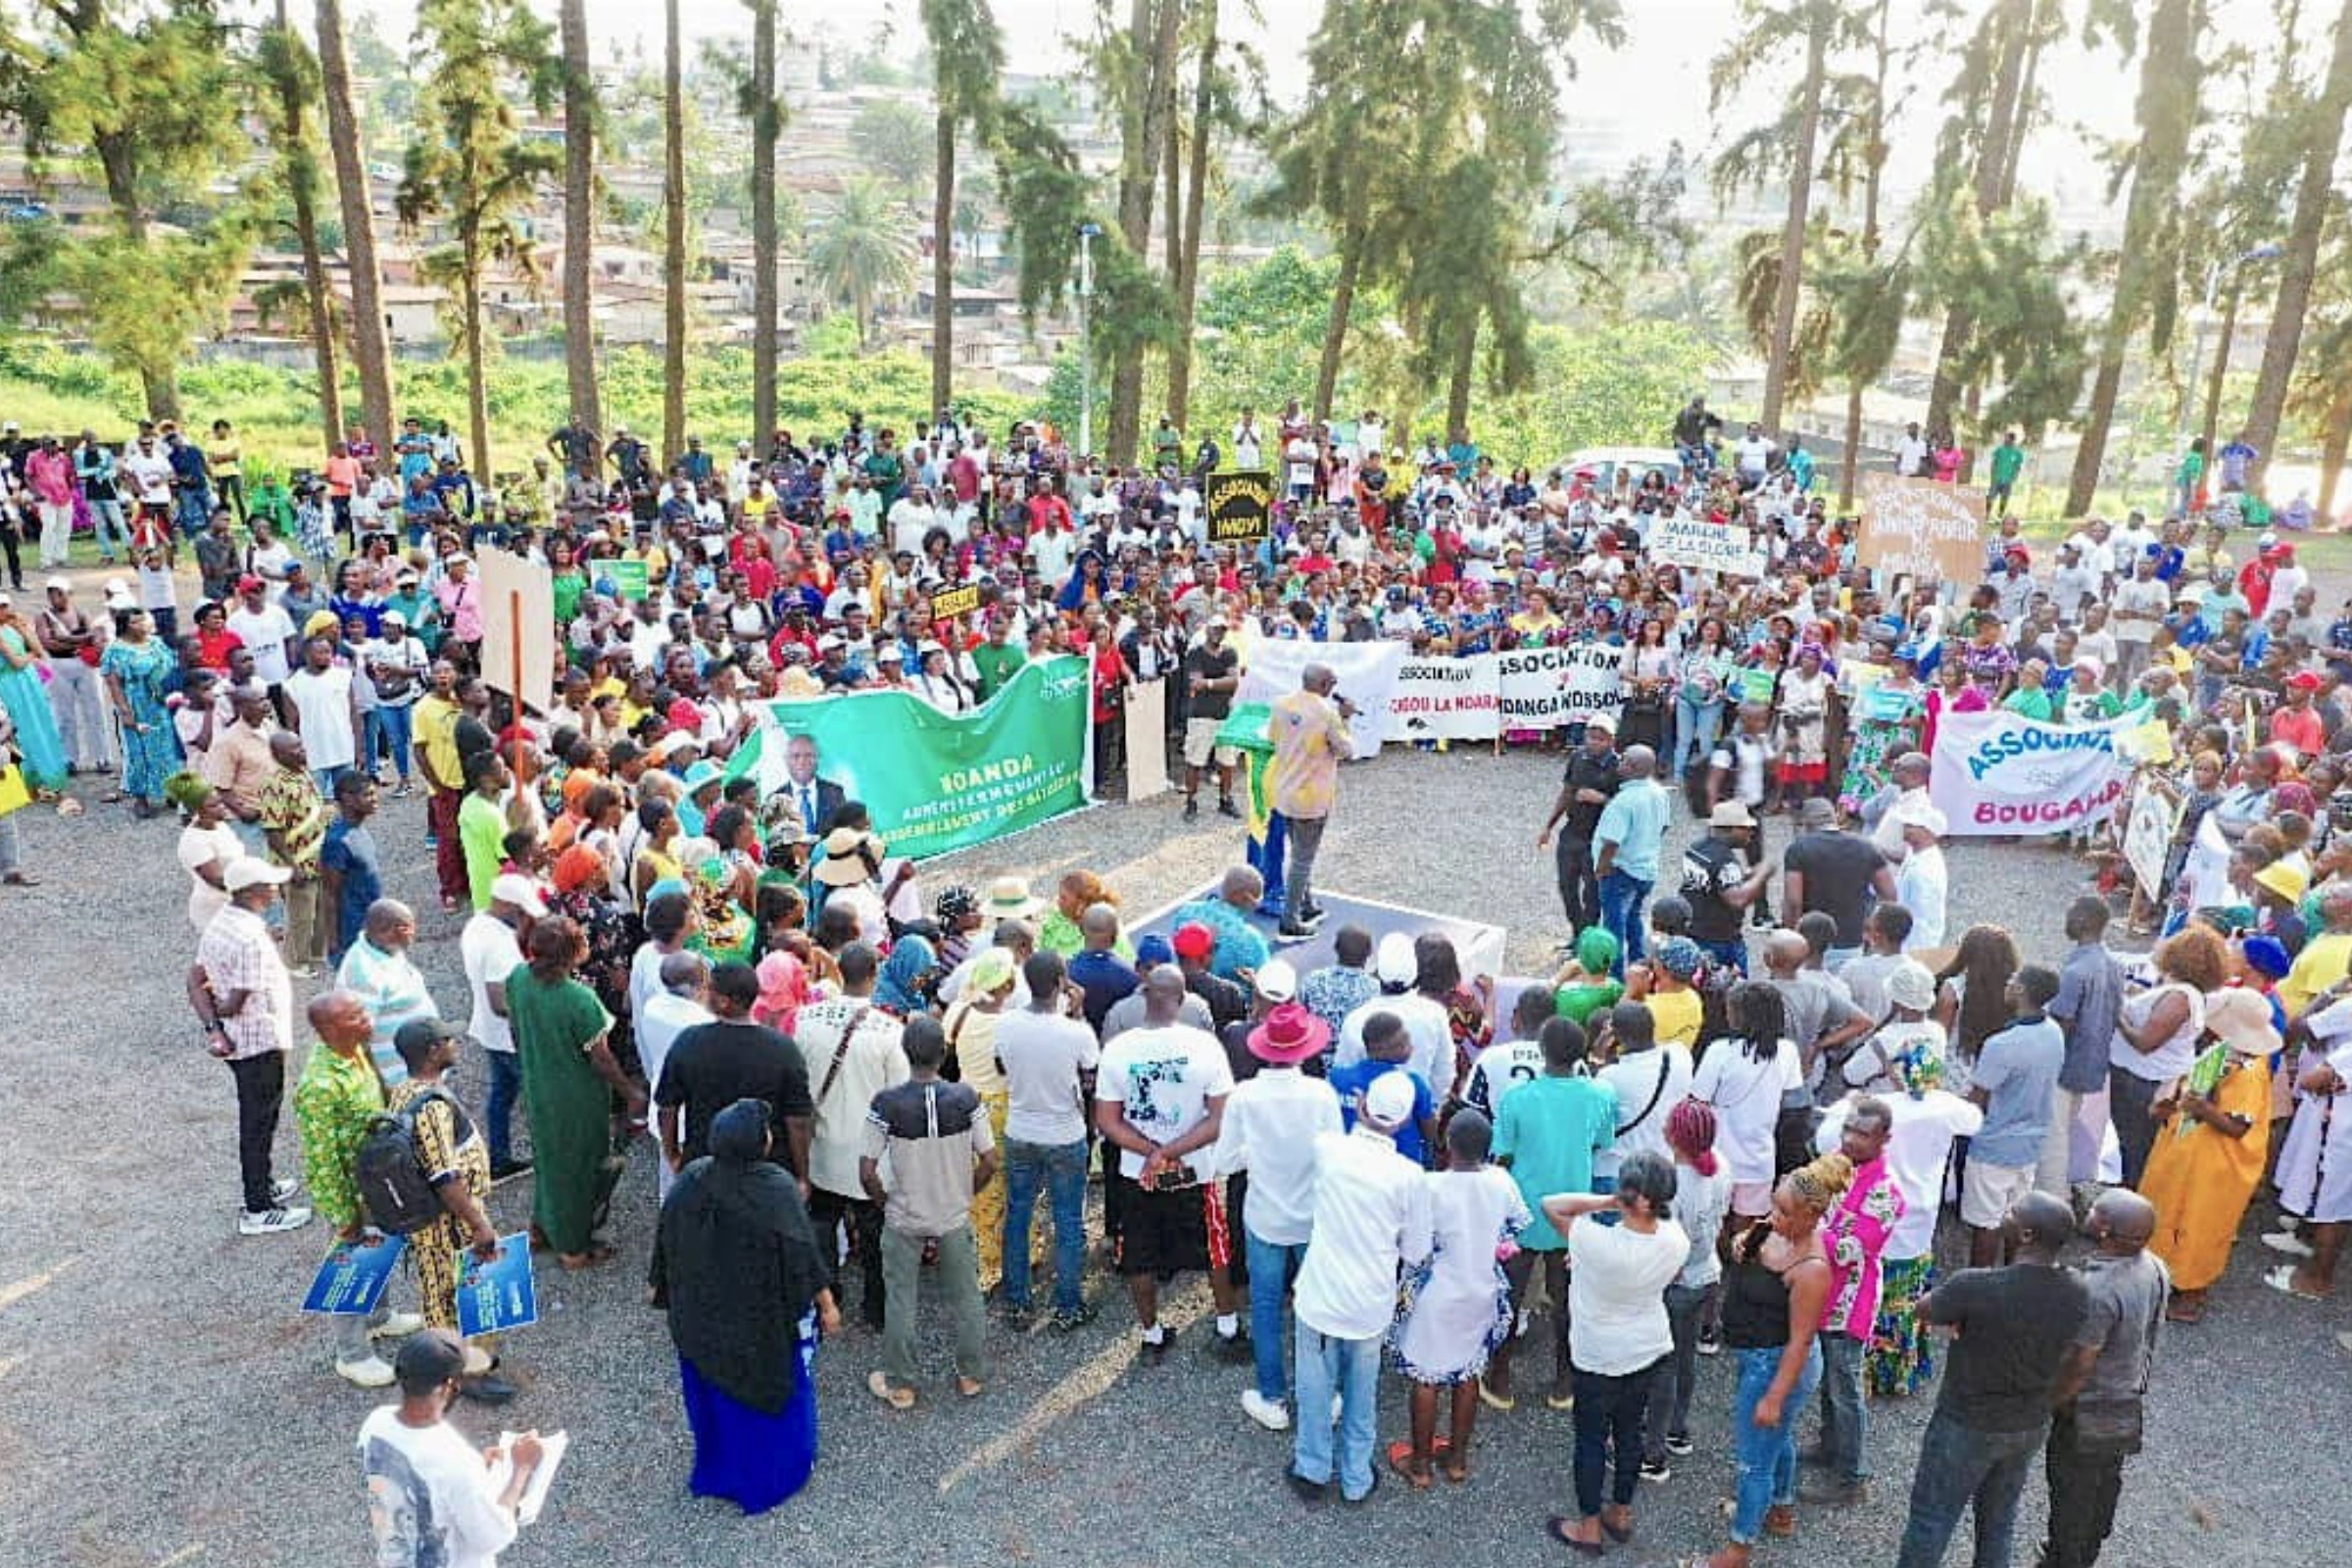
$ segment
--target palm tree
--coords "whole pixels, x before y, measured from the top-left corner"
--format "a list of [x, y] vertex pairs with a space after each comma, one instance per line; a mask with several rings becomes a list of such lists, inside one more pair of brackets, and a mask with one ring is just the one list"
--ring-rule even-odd
[[316, 28], [323, 98], [325, 138], [333, 160], [352, 307], [348, 323], [360, 386], [363, 416], [368, 433], [388, 445], [395, 424], [388, 330], [382, 300], [371, 195], [340, 0], [317, 0]]
[[596, 364], [592, 256], [595, 234], [595, 148], [599, 108], [590, 64], [584, 0], [562, 0], [560, 15], [564, 140], [564, 186], [563, 315], [571, 423], [594, 432], [602, 429]]
[[2292, 220], [2282, 257], [2278, 288], [2246, 427], [2248, 443], [2257, 448], [2256, 482], [2277, 441], [2317, 272], [2323, 229], [2341, 204], [2333, 188], [2334, 172], [2348, 111], [2352, 111], [2352, 0], [2348, 1], [2336, 24], [2328, 71], [2309, 112], [2305, 159], [2297, 180]]
[[2177, 315], [2180, 269], [2184, 232], [2180, 188], [2199, 113], [2197, 48], [2206, 27], [2206, 7], [2198, 0], [2158, 0], [2146, 21], [2137, 109], [2139, 133], [2132, 154], [2132, 188], [2118, 254], [2115, 284], [2070, 483], [2065, 514], [2078, 517], [2088, 512], [2099, 480], [2120, 389], [2127, 348], [2139, 327], [2149, 325], [2154, 348], [2162, 354]]
[[1767, 336], [1767, 369], [1759, 419], [1768, 430], [1779, 430], [1790, 377], [1816, 159], [1833, 52], [1869, 41], [1862, 19], [1839, 0], [1788, 0], [1776, 6], [1765, 0], [1744, 0], [1734, 43], [1715, 59], [1710, 74], [1710, 108], [1715, 110], [1760, 76], [1780, 74], [1791, 46], [1802, 47], [1802, 74], [1788, 111], [1777, 120], [1736, 140], [1717, 163], [1717, 180], [1722, 187], [1756, 181], [1769, 171], [1786, 173], [1788, 198], [1780, 238]]
[[553, 108], [560, 70], [548, 46], [548, 29], [517, 0], [423, 0], [418, 9], [418, 32], [431, 40], [436, 66], [421, 94], [417, 139], [410, 144], [396, 207], [403, 224], [413, 232], [436, 218], [447, 224], [453, 240], [423, 258], [423, 274], [450, 290], [457, 305], [451, 318], [466, 357], [471, 440], [477, 482], [492, 476], [485, 369], [487, 347], [482, 294], [485, 272], [493, 261], [514, 268], [535, 282], [535, 263], [524, 220], [542, 185], [557, 172], [559, 157], [542, 142], [524, 139], [507, 88], [519, 78], [529, 88], [532, 107], [543, 113]]
[[663, 91], [664, 189], [664, 329], [662, 452], [665, 461], [673, 461], [685, 450], [686, 307], [685, 297], [687, 208], [681, 15], [679, 0], [665, 0], [665, 47]]
[[318, 62], [290, 24], [286, 0], [276, 0], [274, 24], [260, 34], [257, 60], [270, 96], [269, 129], [277, 146], [279, 172], [292, 212], [292, 225], [302, 261], [302, 303], [319, 385], [320, 412], [327, 449], [343, 435], [341, 391], [336, 353], [336, 323], [327, 287], [317, 215], [320, 170], [316, 126], [310, 109], [318, 89]]
[[1176, 193], [1176, 148], [1173, 120], [1168, 154], [1171, 286], [1175, 296], [1175, 328], [1169, 347], [1167, 412], [1178, 430], [1186, 427], [1189, 416], [1194, 331], [1200, 275], [1200, 255], [1213, 132], [1220, 108], [1222, 79], [1217, 62], [1218, 0], [1200, 0], [1192, 24], [1196, 75], [1190, 127], [1189, 161], [1180, 217]]
[[786, 111], [777, 91], [778, 0], [746, 0], [754, 19], [751, 66], [740, 94], [739, 106], [751, 124], [753, 150], [750, 185], [754, 260], [753, 433], [759, 452], [765, 454], [776, 425], [777, 338], [780, 328], [778, 205], [776, 160]]
[[932, 411], [943, 414], [951, 404], [954, 368], [954, 234], [956, 216], [956, 146], [959, 133], [968, 128], [985, 139], [993, 124], [997, 82], [1004, 65], [1003, 40], [989, 0], [921, 0], [921, 20], [933, 55], [935, 109], [934, 136]]
[[915, 246], [905, 230], [903, 218], [885, 188], [871, 177], [858, 177], [845, 186], [836, 209], [824, 224], [808, 258], [814, 276], [832, 297], [849, 302], [855, 314], [860, 350], [867, 346], [877, 300], [908, 291], [915, 277]]

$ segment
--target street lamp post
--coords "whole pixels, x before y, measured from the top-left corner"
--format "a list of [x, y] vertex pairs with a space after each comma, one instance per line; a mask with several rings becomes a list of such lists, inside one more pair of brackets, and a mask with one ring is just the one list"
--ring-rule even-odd
[[1092, 454], [1091, 302], [1094, 290], [1091, 243], [1102, 233], [1099, 224], [1088, 222], [1080, 225], [1077, 231], [1080, 250], [1080, 269], [1078, 288], [1081, 367], [1081, 396], [1078, 457], [1083, 460]]

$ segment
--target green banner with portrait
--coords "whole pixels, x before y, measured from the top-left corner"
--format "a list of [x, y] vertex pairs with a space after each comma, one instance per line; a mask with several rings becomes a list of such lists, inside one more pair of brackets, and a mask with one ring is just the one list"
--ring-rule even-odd
[[951, 715], [905, 692], [875, 691], [762, 705], [756, 731], [728, 761], [727, 776], [758, 776], [763, 801], [785, 792], [812, 801], [820, 824], [844, 799], [864, 803], [889, 855], [921, 858], [962, 850], [1041, 823], [1084, 804], [1090, 694], [1086, 661], [1065, 656], [1022, 665], [988, 702], [969, 713]]

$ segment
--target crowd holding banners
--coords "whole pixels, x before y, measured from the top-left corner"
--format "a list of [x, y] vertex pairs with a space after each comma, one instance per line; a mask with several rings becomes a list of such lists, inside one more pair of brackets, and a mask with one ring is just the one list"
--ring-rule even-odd
[[[162, 638], [161, 723], [124, 679], [96, 768], [133, 752], [137, 808], [167, 796], [192, 812], [179, 857], [205, 919], [189, 999], [238, 1083], [245, 1232], [298, 1230], [309, 1217], [267, 1159], [293, 1044], [292, 979], [269, 921], [309, 859], [263, 801], [293, 750], [357, 725], [359, 755], [314, 769], [343, 887], [374, 863], [364, 824], [412, 737], [439, 848], [442, 903], [524, 931], [503, 977], [484, 970], [470, 1038], [510, 1027], [532, 1138], [535, 1230], [568, 1268], [608, 1258], [614, 1178], [657, 1101], [691, 1130], [664, 1141], [681, 1226], [663, 1263], [698, 1446], [710, 1489], [770, 1507], [806, 1478], [808, 1370], [841, 1304], [809, 1266], [799, 1176], [862, 1264], [869, 1320], [923, 1257], [977, 1271], [1000, 1146], [1016, 1207], [1087, 1128], [1041, 1134], [1023, 1107], [1089, 1098], [1094, 1135], [1125, 1152], [1115, 1241], [1149, 1348], [1166, 1345], [1141, 1281], [1203, 1267], [1217, 1284], [1216, 1348], [1244, 1355], [1231, 1230], [1221, 1118], [1255, 1067], [1318, 1077], [1317, 1022], [1348, 1046], [1354, 1132], [1301, 1247], [1298, 1389], [1340, 1394], [1249, 1411], [1298, 1432], [1294, 1481], [1362, 1495], [1372, 1427], [1362, 1386], [1399, 1272], [1429, 1256], [1432, 1227], [1387, 1162], [1423, 1101], [1445, 1112], [1446, 1160], [1485, 1163], [1468, 1114], [1494, 1112], [1530, 1225], [1560, 1226], [1574, 1292], [1606, 1289], [1610, 1246], [1583, 1211], [1602, 1153], [1655, 1119], [1682, 1169], [1726, 1168], [1733, 1264], [1711, 1296], [1627, 1299], [1618, 1344], [1559, 1340], [1592, 1483], [1554, 1533], [1592, 1547], [1632, 1528], [1621, 1471], [1656, 1365], [1719, 1339], [1739, 1350], [1739, 1499], [1721, 1568], [1794, 1525], [1788, 1415], [1821, 1385], [1828, 1424], [1927, 1380], [1927, 1326], [1965, 1324], [1912, 1495], [1904, 1563], [1939, 1561], [1986, 1433], [2014, 1440], [1975, 1492], [1982, 1529], [2005, 1529], [2034, 1448], [2059, 1471], [2122, 1465], [2103, 1434], [2138, 1409], [2151, 1257], [2180, 1274], [2175, 1322], [2200, 1317], [2280, 1121], [2277, 1289], [2326, 1296], [2344, 1239], [2352, 1070], [2352, 791], [2341, 789], [2352, 618], [2325, 619], [2289, 541], [2235, 526], [2247, 499], [2226, 491], [2202, 515], [2089, 522], [2043, 552], [2005, 518], [1957, 570], [1945, 522], [1878, 531], [1929, 547], [1873, 571], [1873, 517], [1833, 519], [1802, 454], [1753, 431], [1727, 467], [1697, 403], [1675, 421], [1679, 465], [1610, 477], [1504, 468], [1465, 440], [1385, 452], [1287, 413], [1231, 430], [1243, 473], [1279, 452], [1281, 484], [1233, 479], [1214, 437], [1146, 473], [1072, 457], [1051, 428], [878, 427], [658, 465], [640, 442], [569, 428], [490, 499], [420, 430], [387, 462], [342, 443], [319, 484], [235, 512], [184, 503], [209, 596], [174, 640], [146, 575], [104, 585], [98, 658]], [[1122, 949], [1115, 894], [1094, 878], [1036, 927], [1027, 892], [925, 887], [925, 805], [1053, 768], [1051, 810], [1077, 802], [1071, 732], [1092, 743], [1098, 791], [1119, 777], [1130, 693], [1158, 682], [1166, 734], [1272, 752], [1245, 785], [1253, 827], [1295, 824], [1285, 937], [1314, 928], [1311, 851], [1348, 824], [1332, 747], [1482, 740], [1561, 752], [1560, 879], [1577, 959], [1505, 1018], [1443, 940], [1347, 943], [1332, 975], [1264, 962], [1240, 990], [1199, 959]], [[1997, 927], [1944, 934], [1944, 837], [2028, 833], [2147, 874], [2154, 828], [2118, 809], [2132, 770], [2178, 805], [2156, 896], [2172, 926], [2145, 991], [2129, 995], [2095, 895], [2069, 913], [2075, 950], [2031, 962]], [[0, 603], [0, 687], [29, 785], [55, 800], [71, 787], [51, 665], [82, 611], [66, 581], [44, 606], [65, 631]], [[1046, 748], [927, 762], [927, 787], [891, 803], [879, 773], [829, 771], [863, 745], [1036, 717], [1047, 689], [1076, 708]], [[1955, 1133], [1937, 1093], [1981, 1111], [1960, 1191], [1980, 1256], [2017, 1259], [1930, 1288], [1935, 1264], [1884, 1195], [1934, 1215]], [[1092, 1016], [1140, 996], [1136, 1025], [1086, 1054], [1051, 1031], [998, 1028], [998, 1061], [962, 1056], [974, 1009], [1046, 1004], [1081, 974]], [[1581, 1155], [1500, 1088], [1549, 1077], [1614, 1102]], [[768, 1256], [780, 1314], [750, 1342], [694, 1273]], [[501, 1393], [479, 1350], [395, 1356], [411, 1399]], [[2098, 1170], [2067, 1135], [2082, 1117], [2110, 1119], [2147, 1199], [2088, 1198]], [[1952, 811], [1955, 768], [2019, 798], [2064, 789], [2082, 808], [2022, 821]], [[1459, 1396], [1449, 1451], [1424, 1399], [1396, 1469], [1413, 1486], [1467, 1462]], [[546, 573], [545, 623], [525, 625], [472, 558], [494, 548]], [[1645, 1051], [1695, 1054], [1691, 1100], [1633, 1104]], [[304, 1042], [390, 1079], [339, 1000]], [[1662, 773], [1712, 825], [1679, 865], [1660, 861], [1668, 810]], [[1483, 1344], [1426, 1348], [1413, 1329], [1423, 1384], [1463, 1388]], [[2072, 1198], [2102, 1259], [2086, 1281], [2053, 1268]], [[699, 1144], [751, 1077], [771, 1126]], [[1654, 1247], [1663, 1174], [1644, 1165], [1622, 1217]], [[554, 656], [546, 702], [493, 663], [534, 644]], [[351, 948], [415, 925], [404, 906], [364, 900]], [[657, 994], [711, 1015], [659, 1042], [644, 1034]], [[2106, 1531], [2068, 1496], [2052, 1508], [2080, 1562]], [[1904, 476], [1905, 518], [1974, 507]], [[876, 1396], [911, 1403], [902, 1319]], [[688, 1232], [686, 1208], [740, 1199], [745, 1224]], [[790, 1419], [787, 1474], [739, 1462]], [[1655, 1481], [1696, 1439], [1669, 1430], [1641, 1467]], [[1368, 999], [1327, 1021], [1310, 1004], [1350, 978]], [[1239, 690], [1194, 655], [1221, 642], [1239, 655]], [[988, 1380], [962, 1322], [958, 1392]], [[410, 1071], [437, 1075], [445, 1038], [426, 1029]], [[417, 1272], [436, 1323], [455, 1269]], [[1527, 1267], [1484, 1288], [1502, 1322]], [[1776, 857], [1757, 824], [1792, 814], [1797, 832]], [[1853, 1449], [1831, 1505], [1864, 1500]], [[1499, 1200], [1452, 1215], [1456, 1227], [1498, 1226]], [[388, 1368], [363, 1353], [337, 1370], [375, 1386]], [[2082, 1391], [2045, 1433], [2053, 1391]]]

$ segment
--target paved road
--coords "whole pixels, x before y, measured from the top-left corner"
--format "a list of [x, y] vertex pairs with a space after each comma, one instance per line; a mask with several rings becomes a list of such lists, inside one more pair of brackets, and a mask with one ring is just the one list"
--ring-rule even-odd
[[[178, 988], [192, 946], [169, 827], [95, 809], [86, 818], [27, 817], [24, 836], [42, 889], [0, 899], [0, 1071], [17, 1175], [0, 1188], [0, 1565], [322, 1565], [366, 1560], [351, 1434], [375, 1399], [331, 1375], [327, 1333], [292, 1310], [325, 1237], [236, 1238], [232, 1100], [224, 1073], [199, 1051]], [[508, 1419], [572, 1433], [575, 1445], [547, 1517], [508, 1558], [514, 1565], [765, 1564], [807, 1545], [851, 1562], [1170, 1565], [1383, 1560], [1497, 1563], [1546, 1560], [1542, 1521], [1567, 1501], [1570, 1418], [1535, 1407], [1482, 1419], [1473, 1484], [1413, 1496], [1391, 1485], [1364, 1511], [1302, 1508], [1279, 1483], [1288, 1443], [1249, 1424], [1234, 1403], [1247, 1375], [1198, 1354], [1198, 1326], [1160, 1369], [1133, 1368], [1123, 1305], [1075, 1340], [997, 1337], [998, 1381], [976, 1404], [946, 1397], [944, 1358], [927, 1368], [946, 1401], [894, 1415], [861, 1393], [874, 1344], [855, 1331], [820, 1356], [823, 1461], [806, 1495], [756, 1522], [684, 1494], [688, 1450], [665, 1330], [641, 1299], [652, 1214], [650, 1153], [642, 1151], [618, 1200], [618, 1263], [582, 1277], [541, 1273], [547, 1319], [510, 1346], [526, 1394]], [[2160, 1360], [2148, 1451], [2132, 1466], [2112, 1563], [2313, 1565], [2341, 1562], [2352, 1507], [2336, 1478], [2352, 1361], [2332, 1343], [2352, 1304], [2309, 1307], [2261, 1289], [2250, 1239], [2203, 1328], [2172, 1332]], [[1396, 754], [1348, 771], [1324, 864], [1329, 887], [1507, 924], [1512, 968], [1541, 965], [1564, 935], [1545, 858], [1531, 845], [1555, 781], [1550, 760], [1460, 750], [1444, 757]], [[975, 883], [1004, 871], [1044, 880], [1081, 861], [1101, 868], [1142, 909], [1213, 876], [1236, 849], [1229, 822], [1185, 830], [1170, 806], [1096, 810], [960, 858], [955, 871]], [[1956, 920], [2007, 920], [2032, 955], [2054, 956], [2076, 868], [2047, 849], [1965, 846], [1952, 852]], [[1641, 1496], [1641, 1540], [1616, 1560], [1663, 1564], [1715, 1541], [1714, 1501], [1726, 1492], [1725, 1362], [1702, 1375], [1697, 1454]], [[1924, 1407], [1880, 1405], [1875, 1413], [1880, 1499], [1844, 1516], [1807, 1510], [1798, 1547], [1768, 1550], [1762, 1561], [1890, 1562]], [[392, 887], [429, 895], [418, 802], [394, 805], [384, 834]], [[428, 912], [421, 957], [446, 1013], [466, 1013], [452, 920]], [[503, 1230], [527, 1218], [527, 1182], [495, 1200]], [[1383, 1435], [1401, 1430], [1401, 1389], [1383, 1387]]]

